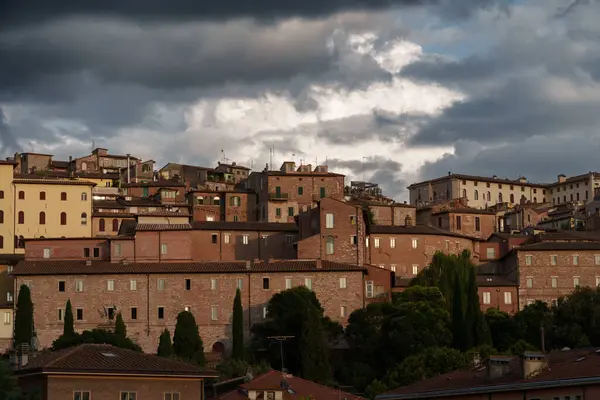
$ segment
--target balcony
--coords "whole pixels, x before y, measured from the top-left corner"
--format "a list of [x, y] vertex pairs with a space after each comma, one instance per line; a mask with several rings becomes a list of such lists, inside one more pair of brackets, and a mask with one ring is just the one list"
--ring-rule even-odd
[[287, 201], [289, 197], [288, 193], [269, 193], [269, 200], [280, 201]]

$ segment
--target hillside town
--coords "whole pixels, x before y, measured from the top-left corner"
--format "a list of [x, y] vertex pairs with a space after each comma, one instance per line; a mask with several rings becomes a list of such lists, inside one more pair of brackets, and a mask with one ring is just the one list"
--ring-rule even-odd
[[[197, 384], [220, 376], [214, 368], [235, 356], [235, 331], [240, 330], [247, 343], [257, 337], [257, 326], [269, 327], [277, 312], [274, 303], [287, 292], [314, 297], [323, 318], [341, 329], [327, 344], [332, 352], [343, 353], [357, 344], [352, 341], [360, 315], [400, 301], [421, 297], [416, 287], [439, 286], [442, 295], [448, 297], [445, 287], [454, 285], [447, 268], [439, 270], [438, 283], [427, 283], [441, 262], [459, 262], [456, 267], [473, 269], [472, 293], [465, 297], [466, 307], [486, 319], [493, 340], [506, 325], [491, 326], [497, 318], [514, 321], [533, 307], [558, 307], [582, 288], [600, 286], [600, 173], [592, 172], [570, 177], [561, 174], [551, 183], [530, 183], [525, 176], [514, 179], [453, 174], [409, 185], [409, 202], [397, 202], [385, 196], [377, 183], [353, 181], [323, 165], [308, 165], [285, 161], [278, 170], [268, 165], [258, 172], [234, 162], [208, 167], [169, 163], [157, 170], [155, 162], [98, 148], [87, 155], [57, 161], [49, 154], [17, 153], [0, 163], [0, 285], [3, 319], [0, 331], [1, 349], [11, 356], [21, 386], [25, 379], [42, 384], [36, 374], [91, 368], [90, 375], [106, 371], [124, 373], [123, 366], [105, 354], [124, 359], [141, 375], [159, 378], [174, 372]], [[237, 394], [223, 394], [223, 399], [239, 396], [253, 400], [264, 391], [270, 400], [293, 394], [299, 398], [321, 392], [324, 399], [343, 393], [312, 382], [329, 383], [317, 375], [301, 374], [308, 381], [289, 373], [305, 370], [295, 359], [285, 369], [283, 343], [269, 364], [282, 369], [249, 380], [244, 370]], [[334, 374], [353, 394], [344, 392], [345, 398], [411, 399], [434, 388], [441, 391], [448, 381], [414, 383], [371, 374], [373, 382], [356, 383], [344, 372]], [[176, 332], [182, 312], [193, 316], [202, 345], [202, 369], [177, 360], [152, 361], [163, 342], [163, 333]], [[130, 350], [109, 341], [58, 349], [69, 323], [74, 335], [101, 330], [112, 332], [117, 322], [125, 325]], [[592, 358], [598, 355], [544, 353], [545, 349], [535, 347], [540, 337], [538, 324], [523, 365], [541, 382], [543, 366], [557, 358]], [[477, 371], [499, 374], [499, 383], [518, 370], [518, 357], [478, 353]], [[33, 307], [29, 342], [19, 341], [19, 296], [25, 287]], [[447, 394], [438, 397], [457, 399], [469, 393], [454, 375]], [[171, 400], [200, 395], [195, 392], [170, 386], [165, 380]], [[513, 390], [533, 383], [521, 371]], [[232, 305], [239, 304], [240, 327], [235, 327]], [[565, 380], [558, 367], [548, 378]], [[465, 353], [474, 346], [450, 342]], [[74, 398], [90, 400], [91, 392], [86, 390]], [[482, 377], [481, 394], [492, 383]], [[273, 331], [278, 341], [290, 333]], [[397, 364], [412, 353], [398, 354]], [[542, 335], [542, 348], [551, 342]], [[492, 341], [497, 350], [509, 350]], [[472, 345], [487, 343], [473, 338]]]

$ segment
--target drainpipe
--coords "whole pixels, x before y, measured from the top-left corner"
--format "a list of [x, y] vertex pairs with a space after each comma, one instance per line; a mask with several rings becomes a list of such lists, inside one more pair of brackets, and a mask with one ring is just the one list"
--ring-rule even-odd
[[147, 280], [147, 335], [149, 338], [150, 334], [150, 307], [149, 303], [150, 301], [149, 278], [149, 274], [146, 274]]
[[158, 250], [158, 254], [159, 262], [163, 261], [162, 260], [161, 247], [162, 244], [161, 239], [161, 233], [159, 230], [158, 235], [158, 243], [159, 245]]
[[[16, 185], [13, 180], [12, 184], [13, 188], [13, 233], [15, 237], [17, 237], [16, 228], [16, 222], [18, 215], [16, 208], [16, 198], [17, 196]], [[13, 237], [13, 254], [16, 254], [16, 245], [18, 241], [19, 240], [15, 241]], [[13, 299], [14, 301], [14, 297], [13, 295]]]
[[126, 154], [127, 158], [127, 182], [128, 184], [131, 183], [130, 178], [131, 180], [130, 167], [130, 153]]

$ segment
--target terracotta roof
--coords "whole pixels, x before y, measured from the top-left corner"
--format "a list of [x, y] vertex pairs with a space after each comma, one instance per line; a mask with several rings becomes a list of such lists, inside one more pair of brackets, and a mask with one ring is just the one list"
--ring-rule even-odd
[[566, 178], [565, 182], [560, 182], [556, 181], [551, 184], [548, 185], [552, 187], [552, 188], [566, 184], [572, 183], [573, 182], [585, 180], [592, 174], [596, 179], [600, 178], [600, 173], [590, 171], [590, 172], [583, 174], [571, 177]]
[[144, 182], [132, 183], [124, 183], [120, 186], [126, 188], [141, 187], [155, 187], [168, 188], [183, 187], [187, 186], [183, 183], [180, 183], [175, 181], [167, 180], [161, 181]]
[[172, 231], [189, 230], [193, 229], [191, 225], [186, 223], [187, 224], [151, 224], [137, 223], [135, 227], [135, 231]]
[[294, 223], [284, 223], [262, 222], [243, 222], [221, 221], [197, 221], [192, 223], [193, 228], [197, 230], [217, 230], [240, 231], [280, 231], [297, 232], [299, 227]]
[[106, 173], [86, 171], [75, 171], [73, 175], [66, 171], [38, 171], [38, 172], [26, 174], [16, 174], [15, 177], [27, 177], [25, 178], [30, 179], [61, 178], [66, 179], [79, 178], [104, 179], [119, 179], [119, 173]]
[[122, 204], [115, 200], [99, 200], [93, 199], [92, 203], [93, 207], [98, 208], [106, 208], [121, 209], [125, 209], [126, 207]]
[[118, 374], [122, 373], [139, 375], [168, 376], [180, 375], [199, 378], [206, 377], [218, 377], [218, 372], [198, 367], [191, 364], [120, 348], [104, 344], [83, 344], [78, 346], [58, 351], [38, 355], [34, 358], [30, 359], [28, 365], [14, 372], [18, 374], [29, 374], [39, 372], [105, 374]]
[[435, 212], [431, 214], [434, 215], [449, 213], [473, 214], [478, 214], [495, 215], [495, 212], [491, 211], [484, 210], [472, 208], [454, 208], [450, 209], [445, 209]]
[[93, 212], [91, 217], [106, 217], [111, 218], [109, 217], [120, 218], [134, 218], [135, 214], [131, 213], [127, 213], [121, 212], [117, 213], [113, 212]]
[[307, 177], [345, 177], [345, 175], [331, 172], [317, 172], [313, 171], [309, 172], [299, 172], [295, 171], [291, 172], [273, 171], [269, 171], [267, 172], [252, 172], [254, 173], [265, 174], [271, 176], [289, 176], [296, 177], [294, 176]]
[[13, 268], [13, 275], [73, 275], [82, 274], [93, 275], [116, 274], [156, 274], [179, 273], [224, 273], [295, 272], [306, 271], [315, 272], [348, 271], [364, 271], [365, 268], [350, 264], [332, 262], [323, 260], [319, 269], [317, 260], [284, 260], [269, 262], [224, 261], [212, 262], [127, 263], [92, 260], [91, 265], [87, 265], [85, 260], [45, 260], [43, 261], [21, 261]]
[[[301, 398], [310, 398], [322, 400], [362, 400], [363, 398], [359, 396], [338, 390], [338, 389], [325, 386], [287, 374], [283, 375], [280, 371], [273, 370], [255, 378], [251, 381], [242, 385], [236, 390], [223, 394], [218, 397], [219, 400], [248, 400], [247, 394], [249, 390], [254, 390], [258, 391], [268, 389], [283, 390], [284, 400], [298, 400]], [[285, 375], [285, 384], [282, 385], [283, 381]]]
[[480, 176], [461, 174], [451, 174], [440, 177], [411, 184], [408, 188], [410, 189], [414, 187], [419, 186], [430, 183], [434, 183], [439, 182], [450, 179], [466, 180], [495, 183], [502, 184], [509, 184], [533, 187], [545, 188], [549, 186], [549, 184], [541, 183], [521, 182], [517, 179], [518, 180], [513, 180], [506, 178], [497, 178]]
[[0, 264], [11, 264], [11, 265], [19, 261], [25, 260], [24, 259], [24, 254], [0, 254]]
[[88, 181], [77, 179], [68, 179], [46, 178], [41, 178], [38, 176], [33, 176], [33, 178], [28, 178], [32, 175], [23, 176], [25, 175], [15, 176], [15, 179], [13, 179], [13, 183], [24, 184], [32, 184], [55, 185], [67, 185], [90, 186], [96, 186], [96, 183]]
[[506, 392], [513, 392], [526, 390], [580, 385], [586, 383], [600, 383], [600, 355], [599, 350], [590, 348], [565, 351], [555, 351], [546, 355], [549, 368], [542, 371], [534, 377], [525, 379], [522, 370], [518, 356], [510, 358], [509, 365], [511, 372], [504, 376], [493, 380], [488, 380], [485, 368], [456, 371], [418, 382], [412, 385], [406, 386], [376, 397], [377, 400], [424, 399], [435, 399], [449, 397], [457, 398], [461, 396]]
[[240, 165], [227, 164], [223, 163], [219, 163], [218, 166], [223, 166], [236, 169], [249, 170], [250, 170], [250, 168]]
[[370, 225], [369, 230], [370, 234], [407, 234], [420, 235], [418, 234], [427, 235], [438, 235], [462, 238], [479, 241], [485, 241], [482, 239], [455, 233], [442, 229], [426, 225], [418, 224], [414, 226], [399, 226], [377, 225]]
[[70, 240], [96, 240], [94, 241], [102, 240], [101, 238], [93, 237], [39, 237], [35, 238], [27, 238], [21, 239], [28, 242], [31, 241], [48, 241], [63, 240], [61, 241]]
[[242, 188], [238, 188], [221, 190], [214, 190], [208, 189], [196, 188], [189, 191], [188, 190], [188, 194], [204, 193], [211, 194], [224, 194], [222, 195], [231, 194], [256, 194], [256, 190], [248, 188], [246, 189]]
[[65, 169], [69, 168], [70, 164], [70, 162], [68, 161], [61, 161], [57, 160], [55, 161], [51, 161], [50, 165], [51, 164], [54, 167], [61, 168], [65, 168]]
[[600, 250], [600, 242], [538, 242], [540, 243], [535, 243], [523, 245], [516, 248], [515, 250], [520, 251], [533, 251], [556, 250], [563, 250], [567, 251], [574, 250]]

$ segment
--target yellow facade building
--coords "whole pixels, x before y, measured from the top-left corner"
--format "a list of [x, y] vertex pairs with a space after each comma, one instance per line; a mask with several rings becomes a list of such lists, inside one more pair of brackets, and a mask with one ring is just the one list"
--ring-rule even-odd
[[96, 183], [81, 179], [37, 178], [26, 178], [14, 177], [13, 172], [14, 163], [3, 161], [0, 165], [0, 254], [22, 254], [24, 250], [21, 239], [45, 237], [92, 237], [92, 190]]

